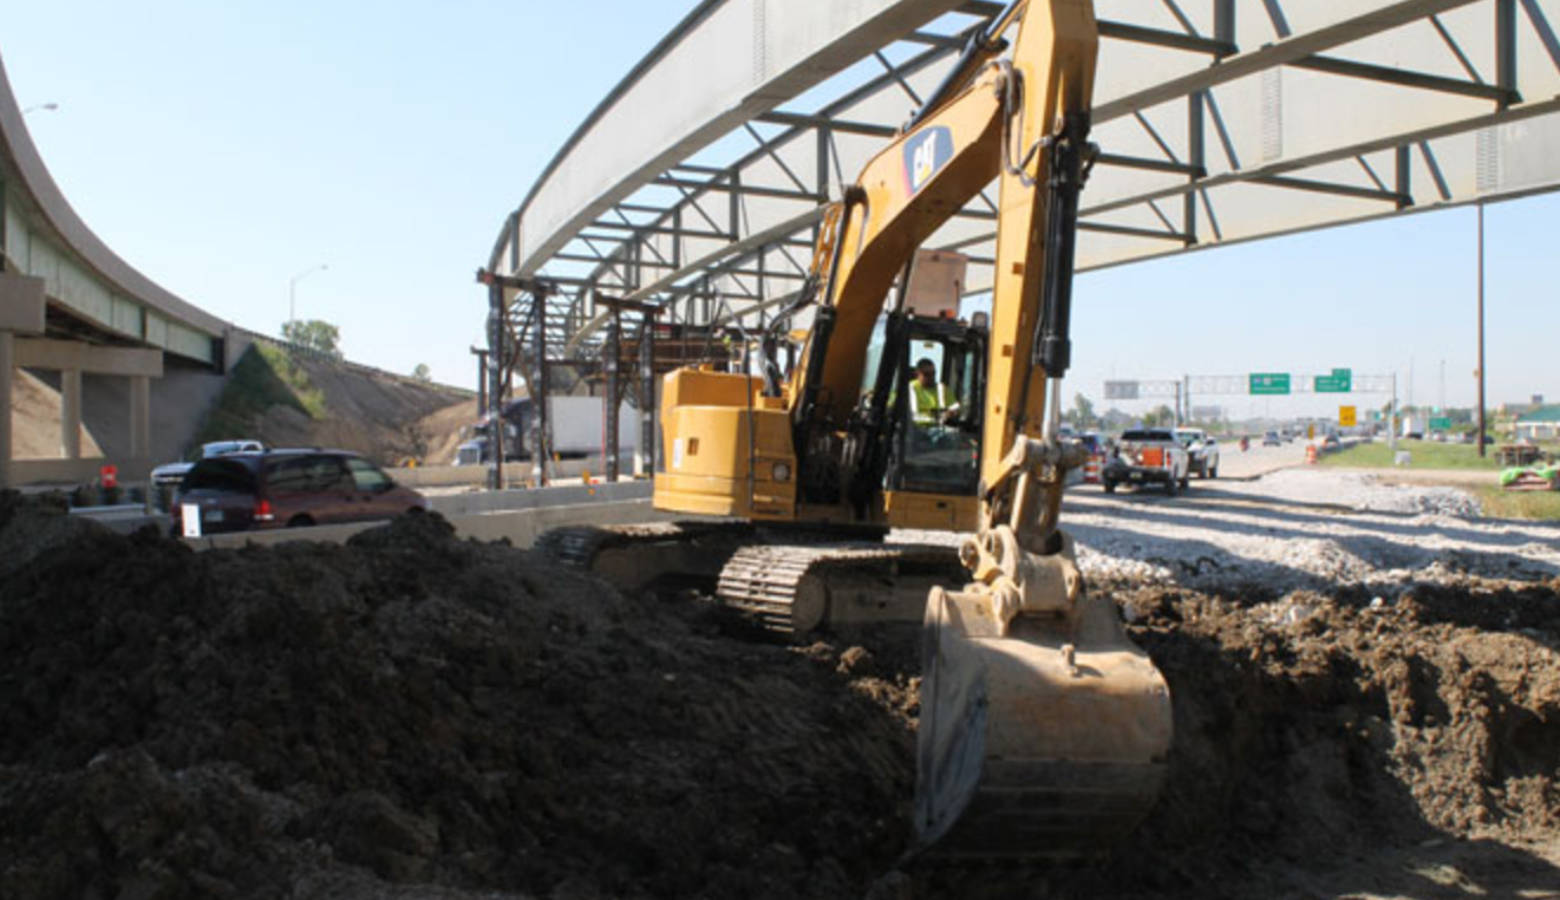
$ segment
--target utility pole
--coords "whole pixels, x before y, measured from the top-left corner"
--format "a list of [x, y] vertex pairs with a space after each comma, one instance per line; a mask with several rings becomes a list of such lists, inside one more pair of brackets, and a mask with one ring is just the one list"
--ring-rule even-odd
[[1478, 343], [1476, 376], [1478, 384], [1478, 434], [1477, 438], [1478, 454], [1482, 459], [1486, 454], [1486, 400], [1484, 312], [1485, 301], [1484, 220], [1484, 204], [1480, 202], [1477, 206], [1477, 275], [1478, 279], [1477, 296], [1477, 337]]
[[1389, 444], [1389, 450], [1395, 454], [1397, 447], [1397, 437], [1398, 429], [1397, 420], [1398, 416], [1397, 397], [1397, 371], [1392, 372], [1392, 389], [1388, 420]]

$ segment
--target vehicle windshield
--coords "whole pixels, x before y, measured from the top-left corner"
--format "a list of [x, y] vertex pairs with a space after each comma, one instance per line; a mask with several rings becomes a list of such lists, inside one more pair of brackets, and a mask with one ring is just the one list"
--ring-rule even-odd
[[1128, 430], [1122, 434], [1121, 440], [1132, 442], [1157, 441], [1168, 441], [1173, 439], [1169, 432], [1160, 430]]
[[1178, 430], [1174, 432], [1177, 440], [1184, 445], [1189, 445], [1202, 439], [1201, 436], [1197, 431], [1183, 430]]
[[237, 460], [221, 459], [208, 459], [197, 462], [185, 476], [180, 486], [182, 491], [204, 490], [234, 493], [254, 493], [256, 485], [254, 473], [243, 463]]
[[204, 455], [209, 456], [215, 456], [234, 453], [243, 450], [245, 446], [244, 442], [236, 441], [226, 441], [206, 444], [203, 449]]

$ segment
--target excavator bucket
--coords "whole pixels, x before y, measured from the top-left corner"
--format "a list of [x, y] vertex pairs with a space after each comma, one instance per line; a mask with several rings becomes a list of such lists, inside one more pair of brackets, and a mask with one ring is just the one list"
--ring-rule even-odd
[[1112, 602], [1083, 592], [1069, 616], [1019, 615], [1002, 636], [990, 611], [991, 594], [932, 589], [925, 616], [915, 821], [921, 845], [936, 858], [1010, 860], [1058, 859], [1099, 854], [1140, 822], [1157, 798], [1164, 779], [1172, 732], [1169, 688], [1146, 654], [1128, 640]]

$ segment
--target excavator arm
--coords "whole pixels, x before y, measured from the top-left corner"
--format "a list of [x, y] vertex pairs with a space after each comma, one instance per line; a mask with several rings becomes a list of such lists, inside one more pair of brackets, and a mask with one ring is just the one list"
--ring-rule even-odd
[[[974, 579], [960, 591], [933, 589], [926, 608], [916, 816], [920, 840], [938, 855], [984, 858], [1064, 857], [1096, 852], [1138, 822], [1158, 795], [1171, 738], [1169, 688], [1145, 654], [1128, 640], [1113, 603], [1087, 593], [1068, 538], [1058, 527], [1064, 474], [1082, 461], [1081, 450], [1059, 440], [1056, 395], [1070, 361], [1069, 326], [1077, 200], [1093, 151], [1087, 140], [1097, 38], [1091, 0], [1018, 0], [974, 38], [950, 77], [891, 144], [870, 161], [828, 220], [815, 262], [821, 307], [791, 386], [798, 458], [827, 458], [816, 442], [850, 429], [871, 331], [896, 280], [905, 285], [916, 248], [993, 181], [1000, 179], [990, 338], [982, 428], [979, 532], [965, 538], [959, 554]], [[1003, 59], [1002, 35], [1015, 30], [1011, 55]]]

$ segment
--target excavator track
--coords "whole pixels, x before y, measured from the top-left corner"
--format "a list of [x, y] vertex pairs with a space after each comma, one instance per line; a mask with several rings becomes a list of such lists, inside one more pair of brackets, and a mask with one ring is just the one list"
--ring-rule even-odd
[[953, 547], [841, 539], [838, 533], [798, 531], [761, 532], [749, 523], [688, 521], [616, 526], [571, 526], [553, 529], [538, 537], [536, 549], [569, 566], [594, 571], [630, 594], [668, 576], [708, 583], [722, 604], [747, 613], [766, 630], [798, 637], [823, 627], [890, 621], [920, 621], [930, 586], [959, 584], [965, 575]]
[[954, 548], [930, 545], [902, 545], [866, 542], [810, 544], [800, 543], [750, 544], [737, 550], [721, 571], [716, 593], [722, 604], [747, 612], [768, 630], [800, 636], [825, 626], [838, 627], [888, 621], [920, 621], [930, 585], [958, 582], [964, 573]]
[[720, 564], [754, 530], [752, 524], [735, 521], [678, 521], [606, 526], [565, 526], [548, 530], [537, 538], [534, 549], [565, 565], [593, 572], [607, 579], [625, 593], [635, 593], [666, 577], [685, 577], [712, 581], [718, 576]]

